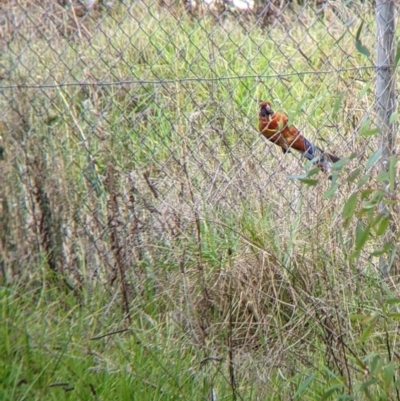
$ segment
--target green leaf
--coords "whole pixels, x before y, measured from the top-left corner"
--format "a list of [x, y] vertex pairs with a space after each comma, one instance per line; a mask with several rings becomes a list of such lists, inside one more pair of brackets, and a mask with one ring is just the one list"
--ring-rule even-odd
[[297, 114], [295, 115], [302, 113], [304, 110], [304, 106], [307, 101], [307, 99], [305, 96], [304, 98], [300, 100], [300, 101], [297, 105], [296, 110]]
[[389, 298], [385, 300], [385, 304], [392, 305], [400, 304], [400, 298], [395, 297], [393, 298]]
[[[378, 379], [374, 378], [369, 380], [368, 381], [363, 383], [359, 388], [360, 388], [360, 390], [364, 392], [364, 395], [368, 401], [377, 401], [371, 394], [370, 391], [368, 387], [378, 382]], [[383, 401], [384, 400], [380, 400], [378, 401]]]
[[354, 313], [349, 315], [349, 319], [352, 321], [362, 320], [366, 320], [369, 316], [364, 314], [358, 314]]
[[366, 365], [355, 355], [354, 356], [353, 354], [354, 360], [356, 364], [362, 371], [366, 371], [367, 369]]
[[363, 25], [364, 21], [363, 20], [359, 27], [356, 34], [356, 48], [359, 52], [367, 57], [370, 57], [370, 53], [368, 49], [363, 45], [360, 38]]
[[[298, 113], [293, 111], [289, 110], [287, 114], [288, 116], [287, 126], [291, 126], [294, 122]], [[279, 121], [278, 128], [280, 131], [283, 127], [283, 122], [281, 121]]]
[[381, 203], [381, 201], [384, 196], [384, 194], [382, 190], [376, 190], [375, 193], [372, 189], [368, 189], [363, 191], [362, 190], [361, 199], [366, 199], [372, 192], [372, 195], [369, 201], [363, 203], [362, 205], [362, 209], [366, 211], [366, 210], [370, 210], [375, 208], [380, 201]]
[[356, 47], [359, 52], [367, 57], [370, 57], [370, 53], [367, 47], [363, 45], [361, 41], [357, 41], [356, 39]]
[[373, 194], [371, 201], [374, 201], [375, 203], [379, 203], [383, 198], [385, 194], [382, 189], [377, 189]]
[[368, 174], [362, 176], [357, 184], [357, 188], [360, 188], [368, 182], [370, 178], [370, 175]]
[[376, 178], [378, 182], [384, 182], [389, 180], [389, 173], [385, 171], [384, 171], [380, 173], [379, 173]]
[[299, 175], [289, 175], [288, 178], [292, 180], [298, 180], [307, 178], [307, 175], [306, 174], [303, 174]]
[[359, 340], [361, 344], [364, 344], [367, 339], [369, 338], [373, 331], [376, 325], [377, 321], [377, 317], [375, 317], [372, 321], [362, 332]]
[[322, 198], [324, 199], [328, 199], [332, 197], [336, 192], [338, 188], [338, 186], [337, 182], [332, 182], [332, 183], [329, 189], [323, 194]]
[[364, 211], [366, 211], [374, 209], [376, 207], [376, 203], [374, 202], [368, 201], [370, 202], [365, 202], [361, 205], [361, 209]]
[[359, 221], [356, 228], [356, 237], [355, 242], [356, 246], [356, 250], [360, 250], [363, 248], [369, 237], [370, 231], [370, 226], [366, 226], [362, 221]]
[[366, 137], [374, 135], [380, 132], [379, 128], [371, 128], [371, 123], [369, 119], [367, 118], [362, 124], [358, 131], [357, 135], [360, 136], [364, 136]]
[[382, 255], [386, 253], [387, 251], [382, 248], [383, 249], [377, 250], [376, 250], [370, 253], [370, 256], [373, 257], [377, 257]]
[[347, 177], [347, 181], [351, 183], [355, 181], [355, 180], [359, 175], [361, 171], [361, 167], [359, 167], [357, 168], [351, 172], [348, 178]]
[[325, 390], [321, 398], [320, 397], [321, 401], [327, 400], [332, 394], [343, 389], [344, 388], [343, 384], [337, 384], [335, 385], [334, 385]]
[[351, 253], [349, 258], [352, 259], [358, 259], [360, 255], [361, 251], [362, 250], [356, 250]]
[[306, 176], [309, 177], [310, 177], [320, 172], [321, 170], [317, 167], [315, 167], [311, 169], [307, 171], [307, 172]]
[[377, 228], [376, 227], [386, 215], [387, 214], [382, 213], [378, 213], [375, 217], [372, 222], [372, 227], [373, 227]]
[[388, 316], [393, 319], [400, 319], [400, 313], [392, 312], [394, 313], [388, 313]]
[[382, 374], [384, 382], [384, 386], [387, 391], [393, 384], [393, 380], [395, 367], [393, 362], [391, 360], [383, 370], [383, 374]]
[[329, 379], [331, 379], [334, 379], [334, 381], [341, 383], [344, 383], [343, 377], [337, 374], [324, 365], [322, 368], [322, 372], [324, 376], [327, 380], [328, 378], [330, 382], [333, 381]]
[[345, 223], [344, 223], [346, 227], [349, 225], [354, 214], [357, 203], [357, 193], [353, 193], [348, 199], [345, 204], [343, 210], [342, 217], [345, 221]]
[[365, 170], [367, 171], [378, 161], [382, 154], [382, 149], [378, 149], [377, 151], [372, 154], [368, 160], [368, 161], [366, 165]]
[[340, 170], [353, 159], [353, 157], [349, 157], [347, 158], [343, 158], [336, 162], [332, 164], [332, 169], [337, 171]]
[[314, 379], [316, 374], [314, 373], [313, 373], [304, 380], [300, 385], [298, 389], [293, 396], [293, 399], [295, 399], [304, 393], [305, 391], [310, 385]]
[[344, 96], [344, 92], [340, 92], [338, 95], [338, 97], [335, 102], [333, 107], [332, 112], [333, 119], [337, 118], [337, 114], [341, 107], [343, 100]]
[[357, 134], [359, 136], [370, 136], [375, 135], [380, 132], [379, 128], [371, 128], [371, 123], [369, 119], [367, 118], [362, 124]]
[[390, 117], [389, 120], [389, 124], [390, 124], [394, 123], [397, 119], [398, 118], [398, 114], [397, 112], [393, 112]]
[[378, 368], [379, 368], [382, 361], [381, 357], [378, 355], [374, 355], [374, 356], [371, 362], [370, 369], [370, 374], [373, 375], [375, 374]]
[[386, 215], [380, 221], [378, 225], [375, 229], [375, 231], [378, 236], [382, 236], [386, 231], [389, 226], [390, 222], [390, 217]]
[[397, 48], [394, 60], [394, 69], [396, 69], [400, 59], [400, 43], [397, 43]]
[[[362, 384], [359, 388], [364, 392], [364, 394], [365, 398], [369, 401], [377, 401], [377, 400], [374, 389], [375, 391], [378, 387], [380, 390], [380, 384], [381, 386], [380, 380], [376, 379], [377, 378], [373, 378], [368, 380], [368, 381], [363, 384], [368, 383], [366, 387], [364, 388]], [[370, 390], [368, 387], [374, 385], [372, 384], [376, 384], [376, 386], [372, 387], [373, 395], [372, 395]], [[378, 397], [379, 401], [387, 401], [387, 399], [386, 398]]]
[[393, 192], [395, 188], [396, 167], [397, 163], [397, 157], [394, 155], [392, 155], [389, 160], [389, 180], [390, 190]]
[[380, 129], [379, 128], [375, 128], [365, 127], [364, 129], [362, 126], [358, 132], [358, 136], [365, 137], [367, 137], [375, 135], [379, 133], [380, 131]]
[[367, 83], [361, 90], [359, 95], [359, 99], [360, 99], [365, 96], [368, 91], [370, 90], [370, 87]]
[[361, 194], [361, 199], [364, 200], [368, 198], [374, 191], [373, 189], [369, 188], [367, 189], [362, 191]]
[[385, 243], [383, 247], [380, 249], [374, 251], [369, 254], [373, 257], [380, 256], [390, 251], [391, 247], [391, 243], [387, 242], [389, 243]]
[[314, 186], [318, 184], [319, 180], [312, 179], [306, 178], [300, 178], [299, 181], [305, 184], [310, 186]]
[[363, 19], [356, 33], [355, 39], [358, 40], [360, 40], [360, 36], [361, 36], [362, 29], [364, 22], [364, 21]]

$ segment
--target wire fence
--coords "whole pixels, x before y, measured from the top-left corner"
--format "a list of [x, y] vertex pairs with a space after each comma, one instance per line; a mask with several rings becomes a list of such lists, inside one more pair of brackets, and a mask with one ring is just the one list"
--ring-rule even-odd
[[[191, 0], [185, 3], [174, 1], [38, 1], [7, 0], [0, 7], [0, 81], [1, 191], [0, 250], [2, 271], [5, 276], [20, 276], [44, 261], [55, 272], [64, 273], [73, 287], [82, 282], [84, 276], [114, 282], [117, 277], [128, 274], [133, 283], [145, 265], [170, 267], [188, 263], [200, 268], [208, 263], [219, 263], [228, 250], [256, 246], [263, 249], [275, 249], [285, 266], [295, 266], [300, 257], [307, 260], [315, 244], [325, 244], [324, 252], [335, 254], [335, 249], [351, 247], [352, 228], [339, 240], [334, 231], [341, 221], [343, 202], [357, 185], [348, 179], [357, 167], [374, 168], [367, 162], [378, 147], [378, 138], [370, 133], [376, 128], [375, 87], [377, 72], [375, 57], [377, 47], [374, 3], [367, 1], [290, 1]], [[269, 99], [278, 111], [285, 112], [308, 139], [340, 157], [356, 156], [346, 168], [345, 179], [329, 181], [321, 172], [311, 186], [298, 178], [312, 167], [294, 153], [283, 155], [279, 148], [262, 137], [257, 129], [258, 102]], [[294, 246], [293, 237], [305, 239]]]

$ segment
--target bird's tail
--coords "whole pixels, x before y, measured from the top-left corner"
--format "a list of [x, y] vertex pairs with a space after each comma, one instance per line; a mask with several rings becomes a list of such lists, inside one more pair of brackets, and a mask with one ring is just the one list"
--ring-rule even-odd
[[312, 144], [312, 143], [304, 137], [306, 148], [305, 152], [301, 152], [307, 159], [314, 162], [320, 169], [326, 173], [330, 173], [332, 163], [334, 163], [340, 160], [337, 156], [325, 152], [321, 149]]

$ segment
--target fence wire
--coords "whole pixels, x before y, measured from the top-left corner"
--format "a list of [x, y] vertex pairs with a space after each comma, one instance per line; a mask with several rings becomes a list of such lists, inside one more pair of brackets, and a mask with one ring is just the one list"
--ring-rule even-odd
[[[44, 259], [53, 271], [66, 273], [73, 282], [81, 282], [83, 274], [112, 282], [122, 270], [134, 278], [144, 264], [171, 266], [186, 258], [193, 263], [206, 264], [205, 258], [218, 259], [219, 255], [208, 253], [210, 234], [221, 241], [215, 249], [235, 248], [239, 241], [265, 249], [278, 248], [284, 261], [295, 262], [300, 254], [305, 256], [316, 242], [326, 244], [326, 252], [339, 245], [333, 231], [340, 222], [341, 205], [352, 189], [351, 182], [330, 181], [321, 173], [316, 187], [293, 178], [311, 168], [296, 154], [283, 155], [280, 149], [260, 136], [257, 126], [258, 101], [270, 99], [275, 109], [287, 113], [302, 133], [319, 146], [342, 157], [357, 155], [344, 174], [346, 178], [358, 166], [363, 166], [378, 146], [375, 136], [359, 136], [360, 130], [374, 128], [376, 27], [373, 2], [218, 0], [163, 1], [38, 1], [7, 0], [0, 7], [0, 98], [2, 187], [1, 254], [3, 274], [19, 275]], [[305, 236], [301, 251], [292, 249], [291, 240], [296, 235]], [[307, 241], [307, 233], [313, 233], [314, 244]], [[280, 243], [270, 243], [271, 238], [280, 238]]]

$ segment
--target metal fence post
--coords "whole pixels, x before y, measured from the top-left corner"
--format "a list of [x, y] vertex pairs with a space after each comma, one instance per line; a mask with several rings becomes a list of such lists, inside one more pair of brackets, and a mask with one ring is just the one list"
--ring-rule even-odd
[[[389, 164], [389, 159], [394, 150], [394, 124], [390, 120], [391, 115], [395, 112], [395, 75], [394, 66], [395, 48], [394, 44], [395, 26], [395, 6], [393, 0], [376, 0], [376, 25], [377, 33], [376, 37], [377, 53], [377, 70], [376, 93], [377, 115], [377, 124], [380, 129], [380, 135], [379, 148], [382, 150], [381, 163], [380, 167], [381, 171], [387, 171]], [[389, 265], [387, 258], [381, 257], [380, 264], [381, 274], [387, 277]], [[382, 211], [385, 211], [385, 206], [382, 204]]]

